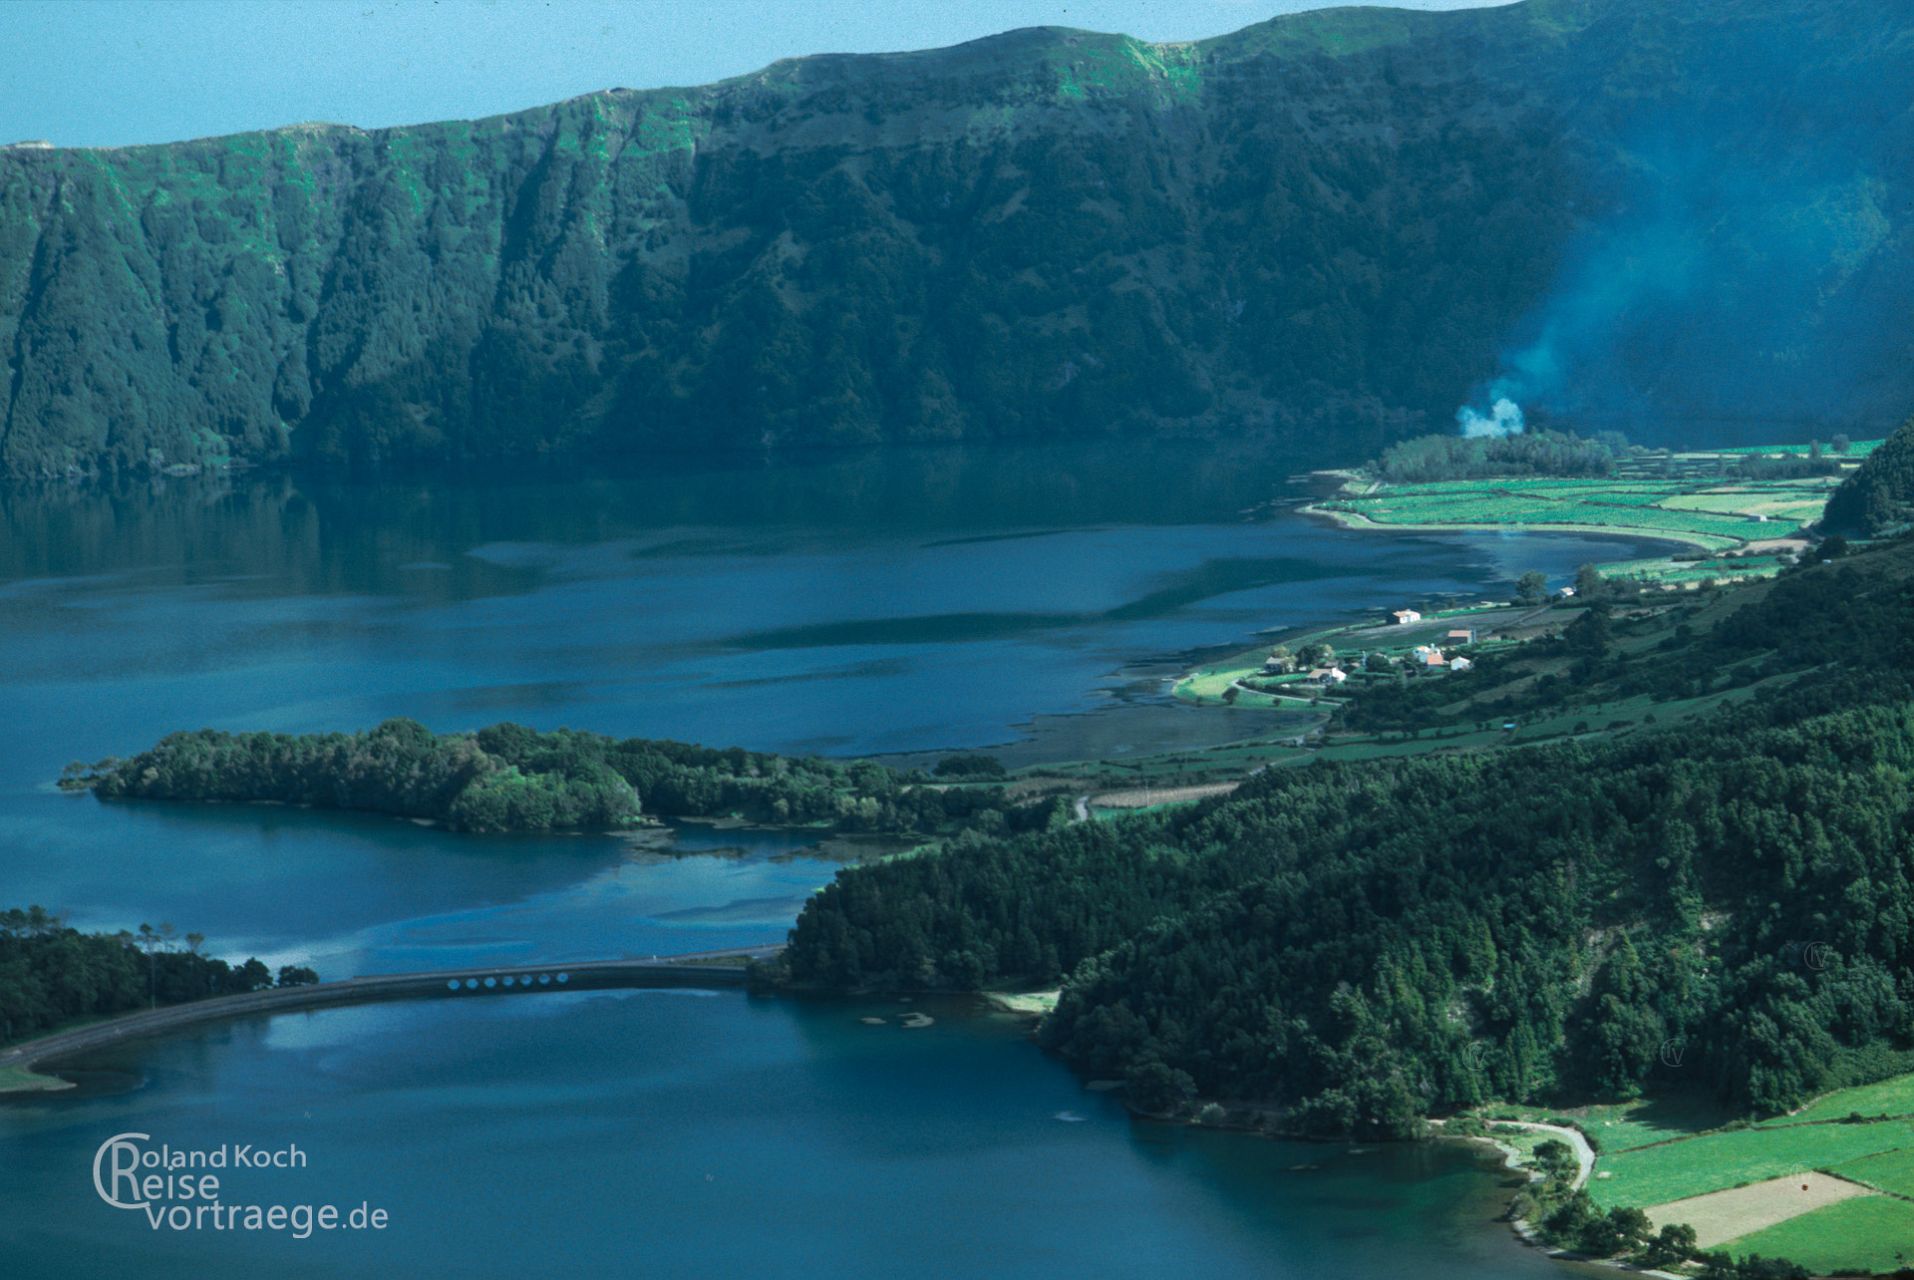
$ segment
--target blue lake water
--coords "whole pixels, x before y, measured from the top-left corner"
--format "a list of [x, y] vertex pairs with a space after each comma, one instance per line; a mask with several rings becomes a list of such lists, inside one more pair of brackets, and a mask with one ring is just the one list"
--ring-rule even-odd
[[[1579, 562], [1630, 555], [1620, 541], [1512, 536], [1362, 537], [1260, 507], [1296, 467], [1256, 452], [1130, 447], [901, 453], [762, 469], [684, 470], [590, 482], [321, 483], [273, 476], [5, 495], [0, 514], [0, 905], [44, 903], [86, 928], [165, 921], [206, 934], [215, 953], [315, 963], [325, 975], [662, 952], [780, 940], [807, 895], [835, 871], [787, 833], [684, 828], [679, 847], [710, 855], [660, 859], [607, 837], [467, 839], [409, 824], [266, 808], [102, 804], [48, 787], [65, 762], [136, 750], [174, 727], [346, 729], [405, 714], [445, 731], [507, 719], [779, 750], [851, 754], [994, 746], [1013, 759], [1119, 754], [1252, 735], [1257, 714], [1173, 706], [1163, 684], [1197, 650], [1252, 642], [1257, 633], [1448, 594], [1494, 596], [1530, 567], [1565, 578]], [[343, 1010], [208, 1029], [106, 1054], [86, 1095], [0, 1105], [0, 1246], [38, 1275], [138, 1265], [153, 1274], [741, 1274], [1050, 1274], [1389, 1275], [1404, 1247], [1434, 1277], [1562, 1274], [1487, 1224], [1503, 1195], [1460, 1150], [1390, 1149], [1360, 1155], [1135, 1123], [1031, 1047], [1015, 1025], [950, 1005], [923, 1031], [863, 1024], [864, 1007], [641, 992]], [[303, 1241], [194, 1233], [161, 1237], [95, 1198], [87, 1170], [101, 1140], [128, 1128], [174, 1143], [300, 1142], [313, 1166], [277, 1176], [305, 1197], [386, 1203], [395, 1223], [383, 1237]]]

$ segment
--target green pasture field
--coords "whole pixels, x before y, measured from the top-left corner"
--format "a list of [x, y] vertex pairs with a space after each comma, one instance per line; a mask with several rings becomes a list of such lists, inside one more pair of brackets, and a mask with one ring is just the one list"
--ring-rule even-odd
[[1790, 1259], [1818, 1274], [1861, 1271], [1892, 1272], [1914, 1261], [1914, 1203], [1886, 1196], [1867, 1196], [1835, 1203], [1730, 1241], [1723, 1248], [1739, 1258], [1753, 1254]]
[[[1764, 455], [1769, 456], [1786, 455], [1807, 456], [1812, 446], [1809, 442], [1783, 445], [1745, 446], [1713, 450], [1712, 453], [1736, 455]], [[1858, 460], [1864, 458], [1884, 442], [1881, 438], [1861, 441], [1852, 441], [1845, 452], [1835, 453], [1826, 441], [1821, 442], [1824, 456], [1836, 460]]]
[[[1388, 485], [1355, 475], [1338, 494], [1315, 505], [1315, 510], [1350, 521], [1385, 526], [1584, 528], [1665, 536], [1710, 550], [1728, 550], [1754, 541], [1789, 536], [1817, 519], [1840, 476], [1763, 479], [1727, 474], [1744, 457], [1756, 455], [1806, 455], [1810, 446], [1801, 444], [1678, 454], [1638, 454], [1620, 462], [1615, 476], [1596, 478], [1521, 477]], [[1830, 462], [1855, 465], [1879, 442], [1865, 440], [1841, 454], [1825, 453]], [[1678, 574], [1670, 582], [1698, 580]]]
[[1906, 1136], [1910, 1146], [1869, 1156], [1837, 1166], [1829, 1171], [1841, 1177], [1897, 1195], [1914, 1199], [1914, 1125], [1909, 1125]]
[[1601, 1207], [1646, 1207], [1812, 1169], [1827, 1170], [1880, 1153], [1914, 1147], [1914, 1128], [1899, 1120], [1861, 1124], [1820, 1124], [1719, 1130], [1684, 1139], [1603, 1155], [1596, 1169], [1611, 1176], [1590, 1182], [1590, 1194]]

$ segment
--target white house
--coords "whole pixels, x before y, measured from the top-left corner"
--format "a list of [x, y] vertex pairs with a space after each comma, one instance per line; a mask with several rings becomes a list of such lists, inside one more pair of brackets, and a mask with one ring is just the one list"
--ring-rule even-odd
[[1412, 609], [1402, 609], [1394, 612], [1391, 616], [1396, 625], [1407, 625], [1417, 623], [1422, 620], [1422, 616], [1419, 612]]
[[1471, 659], [1464, 656], [1456, 656], [1448, 663], [1452, 672], [1461, 673], [1471, 670], [1474, 664]]
[[1559, 598], [1564, 599], [1574, 598], [1577, 593], [1575, 588], [1570, 586], [1564, 586], [1556, 590], [1554, 594]]

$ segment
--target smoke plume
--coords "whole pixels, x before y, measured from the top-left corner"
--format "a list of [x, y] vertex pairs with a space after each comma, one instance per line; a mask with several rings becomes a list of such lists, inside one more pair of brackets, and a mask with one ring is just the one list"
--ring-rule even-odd
[[1505, 394], [1495, 398], [1487, 413], [1480, 412], [1474, 406], [1464, 405], [1457, 410], [1456, 419], [1462, 435], [1469, 438], [1502, 437], [1520, 434], [1525, 430], [1524, 414], [1517, 403]]

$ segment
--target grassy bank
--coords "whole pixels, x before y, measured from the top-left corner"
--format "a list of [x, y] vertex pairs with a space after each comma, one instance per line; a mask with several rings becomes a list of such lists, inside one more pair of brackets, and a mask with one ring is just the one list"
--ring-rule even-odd
[[1831, 474], [1766, 478], [1747, 469], [1763, 457], [1796, 464], [1811, 448], [1807, 444], [1688, 453], [1636, 452], [1617, 464], [1613, 475], [1597, 478], [1519, 477], [1386, 485], [1362, 474], [1337, 473], [1337, 492], [1303, 509], [1348, 528], [1405, 531], [1494, 531], [1569, 532], [1664, 539], [1715, 555], [1704, 565], [1691, 558], [1655, 557], [1602, 567], [1610, 575], [1644, 577], [1677, 585], [1702, 579], [1772, 574], [1778, 566], [1769, 543], [1795, 538], [1820, 516], [1835, 486], [1880, 442], [1864, 441], [1822, 459], [1839, 469]]
[[22, 1067], [12, 1066], [0, 1066], [0, 1095], [19, 1094], [60, 1091], [73, 1087], [69, 1082], [50, 1076], [42, 1075]]

